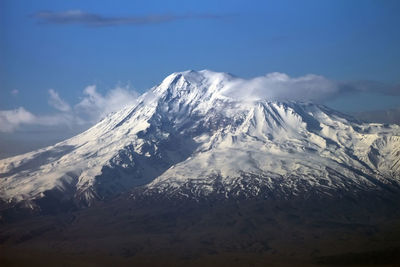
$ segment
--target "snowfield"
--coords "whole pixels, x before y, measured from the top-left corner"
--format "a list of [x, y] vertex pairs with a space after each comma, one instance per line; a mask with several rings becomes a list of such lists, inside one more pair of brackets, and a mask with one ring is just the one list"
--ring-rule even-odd
[[256, 99], [248, 100], [232, 96], [230, 88], [240, 79], [227, 74], [204, 70], [199, 72], [189, 71], [171, 74], [162, 83], [140, 97], [136, 104], [109, 115], [84, 133], [49, 147], [14, 157], [0, 160], [0, 199], [8, 203], [26, 202], [31, 203], [51, 193], [61, 199], [74, 199], [89, 206], [94, 199], [105, 199], [142, 185], [146, 194], [160, 194], [199, 197], [217, 193], [228, 197], [232, 195], [256, 196], [260, 194], [273, 193], [285, 197], [310, 193], [331, 195], [341, 191], [355, 193], [372, 190], [379, 192], [393, 192], [400, 189], [400, 127], [396, 125], [370, 124], [361, 123], [326, 107], [310, 103]]

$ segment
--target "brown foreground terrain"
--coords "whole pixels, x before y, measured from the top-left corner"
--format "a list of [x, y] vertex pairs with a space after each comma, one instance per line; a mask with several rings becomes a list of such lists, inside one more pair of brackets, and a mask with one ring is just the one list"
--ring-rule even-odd
[[25, 218], [4, 217], [0, 227], [0, 266], [330, 266], [339, 265], [362, 266], [370, 265], [393, 266], [400, 265], [400, 224], [399, 205], [394, 202], [382, 202], [372, 199], [368, 204], [361, 200], [333, 200], [327, 201], [313, 200], [301, 201], [297, 200], [283, 201], [264, 199], [209, 200], [200, 202], [180, 200], [134, 200], [123, 196], [117, 199], [88, 208], [53, 214], [43, 214]]

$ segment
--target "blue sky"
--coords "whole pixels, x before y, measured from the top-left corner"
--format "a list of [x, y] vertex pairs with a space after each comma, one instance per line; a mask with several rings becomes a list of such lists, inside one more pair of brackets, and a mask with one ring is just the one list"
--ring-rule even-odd
[[[358, 111], [400, 107], [400, 30], [400, 0], [374, 0], [232, 1], [98, 1], [43, 1], [1, 0], [0, 5], [0, 111], [10, 111], [20, 108], [39, 116], [61, 111], [51, 104], [49, 89], [53, 89], [66, 108], [79, 104], [86, 96], [83, 90], [91, 85], [96, 85], [96, 93], [106, 98], [111, 89], [118, 87], [141, 93], [160, 82], [166, 76], [175, 71], [208, 69], [232, 73], [243, 78], [250, 78], [273, 72], [280, 72], [296, 77], [312, 73], [340, 83], [367, 84], [368, 89], [344, 91], [324, 103], [343, 111]], [[22, 127], [14, 127], [13, 132], [27, 130]], [[4, 134], [0, 136], [4, 140], [10, 137]], [[372, 85], [377, 84], [376, 89]]]

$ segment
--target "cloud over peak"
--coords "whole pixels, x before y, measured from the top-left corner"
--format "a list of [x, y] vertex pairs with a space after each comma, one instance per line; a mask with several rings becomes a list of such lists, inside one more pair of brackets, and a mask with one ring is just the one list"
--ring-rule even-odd
[[227, 85], [224, 93], [239, 99], [258, 100], [263, 99], [284, 101], [285, 100], [321, 102], [337, 93], [340, 89], [339, 85], [335, 82], [328, 79], [322, 76], [311, 74], [299, 77], [291, 77], [283, 73], [274, 72], [251, 79], [235, 79]]
[[[323, 103], [344, 93], [363, 93], [367, 92], [398, 96], [400, 92], [398, 85], [391, 85], [375, 82], [338, 82], [319, 75], [311, 74], [298, 77], [292, 77], [283, 73], [274, 72], [261, 76], [250, 79], [234, 78], [226, 82], [221, 92], [223, 94], [230, 97], [243, 100], [252, 101], [264, 99], [274, 101], [274, 100], [283, 101], [310, 101], [324, 104]], [[71, 104], [61, 98], [59, 94], [53, 89], [48, 90], [49, 95], [47, 103], [58, 111], [47, 115], [36, 115], [21, 107], [10, 110], [0, 110], [0, 132], [12, 132], [21, 128], [25, 125], [53, 126], [57, 127], [61, 125], [73, 128], [79, 128], [83, 125], [88, 126], [92, 125], [98, 121], [109, 113], [119, 110], [126, 106], [135, 104], [139, 96], [137, 92], [126, 87], [118, 86], [102, 94], [95, 85], [89, 85], [82, 91], [82, 96], [76, 104]]]
[[75, 24], [94, 27], [119, 26], [120, 25], [137, 25], [156, 24], [169, 22], [178, 20], [191, 19], [217, 19], [225, 17], [227, 15], [203, 14], [188, 14], [184, 15], [164, 14], [160, 14], [137, 16], [106, 16], [99, 14], [86, 12], [78, 9], [79, 10], [69, 10], [57, 12], [51, 11], [43, 11], [35, 13], [33, 16], [39, 23], [56, 24]]

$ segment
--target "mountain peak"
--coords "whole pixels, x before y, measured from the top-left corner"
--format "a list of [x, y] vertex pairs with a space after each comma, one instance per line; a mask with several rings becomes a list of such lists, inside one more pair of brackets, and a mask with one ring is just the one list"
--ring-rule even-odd
[[151, 192], [162, 192], [166, 194], [205, 195], [218, 192], [226, 196], [235, 194], [256, 195], [265, 192], [283, 195], [314, 192], [323, 194], [349, 187], [356, 191], [378, 188], [384, 189], [399, 183], [400, 166], [397, 158], [400, 153], [400, 127], [374, 124], [359, 124], [329, 109], [309, 103], [268, 101], [258, 98], [254, 100], [232, 96], [232, 88], [246, 91], [252, 88], [240, 88], [243, 84], [241, 79], [228, 74], [208, 70], [190, 71], [171, 73], [162, 83], [140, 98], [134, 106], [113, 113], [84, 133], [50, 147], [0, 161], [0, 199], [9, 202], [36, 201], [50, 195], [62, 199], [72, 199], [89, 203], [95, 199], [104, 199], [140, 186]]
[[188, 70], [180, 72], [175, 72], [167, 76], [161, 83], [156, 90], [161, 91], [165, 90], [169, 88], [173, 88], [178, 90], [184, 88], [184, 84], [185, 82], [189, 84], [197, 85], [197, 87], [208, 86], [219, 83], [226, 82], [230, 81], [230, 80], [234, 79], [234, 76], [230, 74], [222, 72], [216, 72], [209, 70], [205, 69], [200, 71]]

